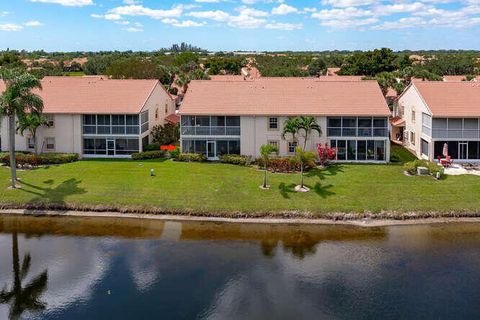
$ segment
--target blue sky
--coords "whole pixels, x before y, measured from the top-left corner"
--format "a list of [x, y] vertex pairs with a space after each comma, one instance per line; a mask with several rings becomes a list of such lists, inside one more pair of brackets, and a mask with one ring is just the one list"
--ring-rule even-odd
[[253, 0], [0, 0], [0, 47], [15, 49], [38, 49], [66, 51], [83, 50], [153, 50], [183, 41], [211, 50], [297, 50], [370, 49], [380, 47], [389, 47], [396, 50], [411, 49], [480, 49], [480, 0]]

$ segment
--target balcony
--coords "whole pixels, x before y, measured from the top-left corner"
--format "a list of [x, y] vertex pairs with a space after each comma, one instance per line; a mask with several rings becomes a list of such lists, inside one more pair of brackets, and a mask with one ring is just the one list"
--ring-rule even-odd
[[184, 136], [240, 136], [240, 126], [181, 126], [181, 135]]

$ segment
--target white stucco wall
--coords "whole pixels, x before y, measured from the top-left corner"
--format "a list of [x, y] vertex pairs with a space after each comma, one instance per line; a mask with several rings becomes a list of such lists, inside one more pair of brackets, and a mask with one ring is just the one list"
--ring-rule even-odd
[[[285, 140], [282, 138], [283, 124], [289, 118], [285, 117], [278, 117], [278, 130], [269, 129], [269, 116], [245, 116], [241, 118], [241, 154], [248, 155], [256, 157], [260, 157], [260, 147], [270, 141], [279, 141], [279, 155], [289, 155], [288, 150], [288, 142], [293, 140], [287, 135]], [[327, 142], [326, 133], [326, 117], [317, 117], [317, 122], [322, 129], [323, 133], [320, 138], [316, 132], [314, 132], [307, 142], [307, 150], [314, 151], [318, 142], [323, 144]], [[299, 144], [303, 146], [303, 139], [299, 138]]]
[[[81, 121], [81, 115], [65, 114], [54, 114], [54, 126], [49, 128], [43, 127], [39, 128], [37, 132], [37, 147], [40, 152], [51, 152], [74, 153], [81, 154], [82, 146]], [[1, 147], [2, 151], [8, 151], [9, 147], [8, 140], [8, 119], [3, 117], [1, 124], [0, 132], [1, 138]], [[23, 136], [16, 133], [15, 142], [16, 151], [33, 151], [33, 149], [27, 149], [27, 137], [31, 136], [27, 130]], [[55, 150], [46, 150], [44, 143], [47, 137], [55, 138]]]
[[[413, 83], [398, 100], [398, 107], [403, 108], [403, 118], [405, 121], [405, 131], [408, 135], [407, 139], [404, 139], [404, 146], [412, 151], [420, 158], [422, 157], [421, 148], [421, 138], [429, 142], [429, 151], [430, 157], [433, 153], [433, 145], [431, 142], [431, 137], [422, 134], [422, 112], [431, 115], [430, 111]], [[415, 132], [415, 143], [414, 145], [410, 139], [410, 132]], [[412, 118], [412, 111], [415, 111], [415, 122]]]
[[[163, 125], [166, 123], [165, 118], [167, 116], [175, 113], [176, 108], [175, 103], [168, 94], [162, 87], [161, 83], [158, 83], [148, 98], [141, 112], [148, 110], [149, 114], [149, 131], [142, 134], [141, 137], [145, 137], [145, 136], [150, 134], [150, 130], [157, 125]], [[157, 112], [158, 117], [155, 116]]]

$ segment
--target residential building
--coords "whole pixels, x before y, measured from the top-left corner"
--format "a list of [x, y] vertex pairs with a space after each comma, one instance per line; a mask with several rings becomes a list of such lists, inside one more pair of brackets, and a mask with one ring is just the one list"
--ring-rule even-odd
[[398, 99], [394, 107], [394, 122], [392, 122], [392, 136], [402, 136], [402, 144], [409, 149], [420, 158], [435, 160], [439, 157], [444, 158], [443, 152], [445, 143], [448, 147], [448, 155], [458, 161], [473, 161], [480, 160], [480, 83], [459, 81], [457, 82], [412, 82]]
[[302, 139], [295, 140], [290, 136], [282, 137], [283, 125], [288, 118], [302, 115], [315, 117], [324, 132], [320, 137], [315, 133], [307, 142], [307, 150], [315, 150], [317, 144], [328, 144], [338, 149], [338, 161], [361, 162], [387, 162], [389, 158], [389, 127], [388, 118], [391, 113], [376, 81], [324, 81], [317, 78], [260, 78], [252, 81], [192, 81], [180, 109], [181, 121], [181, 146], [183, 152], [203, 153], [213, 160], [224, 154], [239, 154], [260, 157], [260, 146], [268, 143], [278, 146], [280, 155], [293, 155], [298, 144], [304, 145]]
[[[142, 151], [143, 146], [149, 143], [150, 130], [156, 125], [165, 123], [166, 118], [170, 119], [175, 112], [175, 103], [157, 80], [114, 80], [103, 77], [45, 77], [42, 81], [42, 89], [37, 92], [42, 98], [44, 102], [43, 114], [50, 120], [50, 127], [40, 127], [37, 132], [37, 145], [39, 152], [52, 152], [77, 153], [82, 157], [129, 157], [131, 153]], [[28, 131], [23, 136], [17, 133], [16, 140], [16, 150], [23, 151], [34, 151], [33, 139]], [[8, 119], [3, 118], [1, 125], [1, 151], [8, 151]], [[0, 81], [0, 93], [5, 89], [4, 83]]]

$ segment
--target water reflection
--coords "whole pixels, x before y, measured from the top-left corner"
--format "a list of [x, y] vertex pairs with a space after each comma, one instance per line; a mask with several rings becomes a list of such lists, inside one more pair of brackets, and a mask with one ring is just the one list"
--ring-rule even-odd
[[[480, 282], [480, 270], [476, 269], [480, 261], [480, 225], [440, 225], [363, 229], [344, 226], [257, 225], [239, 224], [166, 222], [147, 220], [11, 217], [1, 217], [0, 222], [0, 288], [4, 288], [0, 310], [0, 319], [15, 318], [13, 292], [35, 292], [23, 298], [21, 318], [80, 319], [112, 318], [119, 319], [148, 319], [152, 318], [181, 319], [203, 318], [210, 319], [227, 319], [410, 318], [476, 318], [480, 316], [480, 291], [475, 284]], [[36, 282], [35, 290], [25, 290]]]
[[6, 287], [0, 292], [0, 303], [10, 304], [9, 319], [19, 319], [23, 313], [27, 311], [37, 311], [46, 309], [46, 304], [40, 300], [40, 296], [43, 294], [47, 287], [48, 277], [48, 271], [46, 270], [41, 273], [25, 284], [23, 283], [26, 279], [31, 267], [31, 256], [28, 252], [24, 256], [22, 262], [20, 262], [18, 243], [18, 237], [17, 232], [12, 232], [12, 250], [13, 272], [13, 283], [10, 288]]

